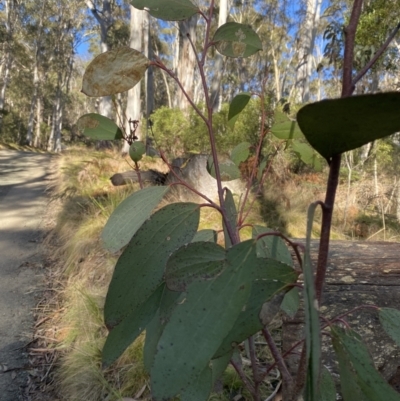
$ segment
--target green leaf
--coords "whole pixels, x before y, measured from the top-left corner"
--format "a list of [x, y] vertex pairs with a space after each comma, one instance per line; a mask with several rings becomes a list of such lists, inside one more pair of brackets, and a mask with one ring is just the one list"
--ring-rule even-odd
[[349, 356], [343, 347], [337, 339], [332, 340], [334, 350], [339, 364], [340, 383], [341, 389], [342, 394], [344, 401], [350, 401], [355, 400], [366, 401], [366, 400], [357, 382], [357, 377], [350, 360]]
[[185, 291], [192, 282], [198, 280], [209, 280], [219, 275], [226, 266], [226, 256], [224, 248], [212, 242], [193, 242], [182, 247], [172, 254], [167, 263], [165, 278], [168, 288], [174, 291]]
[[106, 325], [110, 329], [116, 326], [125, 318], [136, 310], [139, 310], [162, 282], [165, 268], [169, 255], [183, 244], [191, 241], [197, 230], [200, 211], [199, 205], [192, 203], [175, 203], [166, 206], [155, 213], [140, 227], [118, 260], [114, 272], [107, 294], [104, 312]]
[[250, 26], [234, 22], [228, 22], [218, 28], [214, 35], [213, 40], [218, 51], [222, 54], [229, 57], [248, 57], [254, 54], [258, 51], [262, 50], [262, 43], [257, 34]]
[[[323, 367], [322, 370], [318, 389], [318, 393], [317, 397], [318, 401], [336, 401], [336, 389], [335, 384], [329, 371], [326, 367]], [[355, 400], [359, 401], [360, 400], [356, 398], [353, 400]]]
[[264, 173], [265, 167], [266, 169], [268, 159], [266, 158], [264, 158], [262, 162], [260, 164], [258, 169], [257, 178], [260, 182], [262, 178]]
[[288, 118], [286, 114], [278, 111], [275, 111], [275, 119], [274, 123], [270, 129], [272, 134], [279, 139], [285, 140], [303, 138], [303, 135], [296, 121], [293, 121]]
[[153, 364], [158, 342], [176, 304], [184, 301], [186, 295], [175, 291], [171, 291], [164, 285], [164, 291], [160, 302], [160, 306], [156, 314], [146, 328], [146, 335], [143, 353], [143, 357], [144, 365], [148, 373], [150, 373]]
[[82, 84], [82, 92], [88, 96], [95, 97], [109, 96], [115, 94], [127, 91], [136, 85], [144, 76], [150, 62], [141, 52], [127, 47], [118, 47], [118, 48], [102, 53], [95, 58], [87, 67], [84, 74]]
[[185, 387], [181, 393], [180, 398], [181, 401], [207, 401], [209, 397], [212, 390], [212, 370], [210, 366], [207, 366], [193, 382], [189, 386]]
[[306, 352], [307, 364], [307, 372], [305, 392], [305, 399], [309, 401], [318, 401], [316, 393], [319, 379], [319, 375], [321, 352], [321, 347], [320, 328], [319, 315], [317, 302], [315, 294], [313, 270], [310, 254], [310, 249], [312, 229], [315, 211], [319, 205], [314, 203], [309, 206], [307, 217], [306, 248], [303, 264], [304, 284], [305, 319]]
[[[279, 236], [273, 235], [261, 237], [257, 242], [257, 256], [263, 258], [268, 258], [277, 260], [290, 266], [293, 266], [293, 260], [290, 252], [287, 245]], [[266, 233], [274, 232], [274, 231], [266, 227], [255, 225], [252, 231], [252, 237], [256, 238], [260, 235]]]
[[281, 310], [285, 312], [290, 318], [293, 318], [296, 314], [298, 310], [300, 305], [300, 301], [299, 292], [298, 288], [294, 287], [290, 291], [286, 293], [282, 303], [281, 306]]
[[238, 117], [241, 112], [246, 106], [250, 100], [252, 95], [251, 94], [251, 93], [246, 92], [242, 92], [235, 96], [232, 101], [229, 107], [228, 118], [228, 125], [233, 128], [236, 121]]
[[229, 333], [224, 339], [214, 357], [220, 357], [250, 336], [255, 334], [271, 321], [274, 316], [278, 313], [283, 297], [282, 291], [289, 285], [294, 283], [297, 279], [298, 275], [291, 267], [275, 260], [258, 258], [255, 254], [251, 254], [252, 258], [249, 262], [255, 268], [251, 293], [245, 306], [239, 315], [234, 325]]
[[238, 168], [240, 164], [248, 159], [250, 152], [250, 150], [251, 144], [247, 142], [243, 142], [236, 146], [231, 152], [231, 159], [235, 164]]
[[215, 230], [209, 229], [205, 229], [197, 232], [192, 241], [193, 242], [212, 242], [216, 243], [217, 241], [217, 233]]
[[333, 155], [345, 152], [357, 148], [377, 139], [390, 135], [400, 130], [400, 92], [389, 92], [388, 93], [370, 94], [330, 100], [326, 100], [304, 106], [297, 114], [297, 121], [308, 141], [328, 162]]
[[[333, 343], [335, 350], [339, 350], [346, 355], [354, 370], [354, 374], [355, 380], [362, 392], [366, 401], [400, 401], [400, 395], [389, 385], [375, 368], [374, 363], [368, 352], [367, 348], [358, 334], [351, 330], [345, 330], [335, 325], [332, 329], [333, 339]], [[346, 401], [350, 401], [349, 397]]]
[[164, 287], [163, 283], [141, 306], [140, 308], [129, 315], [119, 324], [110, 331], [108, 335], [102, 351], [102, 360], [104, 368], [109, 366], [121, 356], [122, 354], [147, 326], [155, 315], [159, 306]]
[[309, 165], [314, 168], [314, 170], [318, 171], [322, 171], [322, 166], [320, 161], [318, 158], [316, 153], [308, 144], [304, 143], [297, 142], [293, 142], [292, 145], [292, 149], [304, 163]]
[[129, 151], [129, 155], [132, 160], [132, 161], [137, 162], [141, 160], [143, 156], [146, 152], [146, 146], [143, 141], [134, 141], [130, 146]]
[[209, 281], [196, 281], [188, 286], [185, 300], [176, 306], [165, 328], [158, 344], [151, 375], [151, 382], [152, 394], [155, 400], [163, 400], [173, 397], [192, 384], [208, 365], [219, 346], [223, 338], [227, 335], [246, 302], [251, 289], [252, 265], [247, 262], [253, 260], [254, 246], [254, 241], [246, 241], [235, 246], [228, 251], [228, 266], [220, 275]]
[[398, 346], [400, 346], [400, 311], [396, 309], [390, 308], [379, 308], [379, 317], [381, 324], [383, 328], [390, 337], [395, 341]]
[[123, 138], [123, 134], [119, 127], [113, 121], [108, 118], [98, 114], [94, 113], [89, 113], [81, 116], [77, 122], [78, 129], [86, 136], [96, 140], [112, 140], [119, 139]]
[[212, 381], [213, 385], [219, 379], [226, 369], [233, 355], [233, 350], [218, 358], [212, 359], [211, 363], [212, 365], [212, 374], [213, 376]]
[[189, 18], [195, 14], [199, 12], [199, 8], [195, 5], [189, 0], [131, 0], [132, 6], [138, 9], [148, 11], [150, 15], [156, 18], [161, 19], [165, 21], [173, 21], [184, 20]]
[[[237, 222], [237, 211], [232, 192], [228, 189], [226, 189], [225, 194], [225, 199], [224, 197], [225, 203], [226, 215], [229, 223], [233, 230], [236, 230]], [[224, 219], [222, 222], [224, 234], [225, 243], [225, 247], [226, 249], [231, 248], [232, 244], [226, 225]]]
[[153, 210], [159, 203], [163, 197], [168, 191], [170, 187], [160, 187], [151, 187], [145, 188], [136, 192], [131, 195], [118, 205], [108, 220], [102, 232], [101, 237], [104, 243], [105, 248], [111, 252], [115, 252], [122, 248], [130, 241], [132, 237], [148, 218]]
[[[219, 163], [219, 166], [221, 178], [222, 181], [228, 181], [237, 179], [241, 177], [240, 171], [233, 161], [232, 161], [228, 159], [224, 161]], [[207, 164], [207, 169], [209, 173], [212, 177], [216, 178], [215, 168], [213, 160], [214, 159], [210, 156], [208, 159]]]

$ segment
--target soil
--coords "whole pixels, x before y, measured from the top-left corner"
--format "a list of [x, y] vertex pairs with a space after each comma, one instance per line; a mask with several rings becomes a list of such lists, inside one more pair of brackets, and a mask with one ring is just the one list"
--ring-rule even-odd
[[46, 212], [47, 201], [45, 192], [49, 175], [51, 155], [7, 150], [0, 150], [0, 337], [0, 401], [8, 401], [29, 400], [30, 377], [33, 369], [29, 356], [29, 348], [33, 340], [33, 329], [35, 308], [43, 290], [44, 263], [40, 248], [40, 244], [46, 232], [43, 222], [43, 218]]

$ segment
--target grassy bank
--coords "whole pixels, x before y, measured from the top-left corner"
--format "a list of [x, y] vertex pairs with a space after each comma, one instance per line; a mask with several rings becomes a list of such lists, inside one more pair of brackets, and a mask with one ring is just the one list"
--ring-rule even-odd
[[[101, 370], [101, 350], [107, 334], [103, 319], [103, 307], [106, 293], [118, 255], [106, 252], [101, 245], [100, 234], [108, 218], [118, 204], [131, 193], [139, 189], [136, 184], [113, 188], [109, 179], [114, 173], [129, 170], [128, 164], [117, 152], [107, 151], [103, 152], [89, 151], [83, 148], [74, 148], [58, 157], [57, 175], [52, 190], [52, 201], [49, 206], [54, 216], [54, 227], [45, 244], [53, 264], [48, 272], [55, 295], [50, 299], [57, 299], [50, 308], [44, 308], [45, 322], [40, 328], [48, 336], [51, 331], [51, 341], [46, 341], [45, 345], [55, 357], [51, 373], [46, 379], [60, 400], [77, 401], [121, 400], [125, 397], [136, 399], [150, 399], [148, 380], [142, 361], [143, 336], [136, 341], [110, 369]], [[250, 213], [249, 222], [253, 224], [265, 224], [290, 236], [300, 238], [305, 236], [306, 212], [309, 203], [324, 196], [324, 174], [306, 174], [298, 175], [289, 172], [286, 176], [272, 175]], [[370, 210], [359, 200], [366, 201], [360, 194], [369, 192], [374, 182], [365, 178], [352, 184], [350, 198], [346, 177], [343, 177], [338, 196], [337, 209], [333, 239], [361, 239], [361, 224], [368, 226], [368, 233], [362, 238], [382, 239], [382, 217], [375, 205]], [[220, 391], [212, 396], [212, 400], [227, 400], [242, 392], [235, 371], [228, 369], [220, 386]], [[219, 215], [208, 208], [201, 208], [205, 211], [201, 217], [201, 228], [219, 228]], [[398, 238], [398, 223], [390, 225], [387, 216], [385, 238]], [[159, 161], [144, 160], [143, 168], [163, 168]], [[266, 398], [273, 388], [266, 382], [264, 390]], [[318, 215], [315, 224], [315, 235], [318, 235]], [[249, 230], [243, 230], [243, 236], [249, 236]], [[264, 351], [266, 360], [270, 359], [268, 352]], [[369, 220], [362, 224], [362, 219]]]

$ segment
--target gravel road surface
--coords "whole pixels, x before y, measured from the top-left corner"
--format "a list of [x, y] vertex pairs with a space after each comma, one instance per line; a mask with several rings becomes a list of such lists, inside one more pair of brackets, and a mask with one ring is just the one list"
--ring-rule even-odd
[[39, 295], [40, 283], [40, 270], [41, 258], [39, 244], [43, 234], [41, 223], [47, 204], [45, 195], [46, 181], [51, 155], [26, 152], [20, 152], [9, 150], [0, 150], [0, 401], [14, 401], [23, 400], [24, 388], [27, 383], [27, 357], [26, 348], [32, 338], [33, 308]]

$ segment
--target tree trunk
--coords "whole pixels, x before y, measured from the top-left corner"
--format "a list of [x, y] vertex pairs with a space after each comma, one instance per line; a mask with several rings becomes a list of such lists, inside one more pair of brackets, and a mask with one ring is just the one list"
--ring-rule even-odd
[[306, 15], [303, 27], [302, 38], [302, 42], [299, 53], [299, 63], [297, 67], [296, 79], [296, 83], [295, 85], [298, 90], [298, 101], [301, 103], [309, 102], [310, 98], [310, 77], [312, 69], [312, 55], [314, 50], [317, 28], [320, 18], [322, 0], [307, 0], [307, 4]]
[[[127, 96], [127, 102], [125, 114], [125, 131], [129, 136], [130, 132], [130, 127], [129, 120], [140, 120], [141, 116], [141, 101], [140, 97], [141, 91], [141, 86], [139, 82], [138, 84], [129, 90]], [[140, 51], [142, 50], [142, 33], [143, 15], [143, 11], [137, 9], [131, 6], [130, 9], [131, 13], [130, 18], [130, 47]], [[129, 150], [129, 144], [125, 141], [122, 150], [123, 154]], [[139, 125], [135, 133], [138, 138], [141, 138], [141, 130]]]
[[40, 83], [39, 70], [39, 66], [41, 62], [41, 58], [42, 54], [41, 50], [42, 42], [43, 24], [44, 14], [46, 7], [46, 1], [43, 1], [42, 8], [39, 20], [38, 27], [38, 32], [35, 45], [33, 65], [33, 91], [28, 122], [27, 131], [26, 142], [29, 146], [33, 146], [33, 135], [34, 119], [35, 111], [38, 106], [38, 95]]
[[[220, 93], [221, 83], [224, 66], [224, 59], [220, 53], [216, 52], [215, 58], [214, 69], [214, 74], [212, 78], [211, 85], [211, 102], [214, 112], [219, 111], [221, 106], [221, 98]], [[220, 0], [219, 9], [218, 27], [226, 23], [227, 19], [228, 11], [228, 0]]]
[[[196, 43], [196, 30], [198, 18], [197, 14], [185, 21], [179, 21], [178, 25], [179, 27], [179, 44], [178, 49], [179, 53], [177, 69], [177, 76], [183, 87], [192, 100], [194, 96], [194, 75], [196, 67], [196, 55], [192, 47], [191, 42], [195, 45]], [[190, 105], [182, 91], [179, 89], [176, 97], [175, 95], [175, 102], [174, 107], [177, 107], [182, 110], [187, 110]]]
[[[6, 92], [10, 79], [10, 72], [13, 60], [12, 53], [12, 47], [14, 28], [16, 14], [15, 11], [15, 4], [13, 0], [4, 0], [4, 9], [6, 18], [6, 22], [5, 27], [7, 39], [5, 44], [4, 65], [3, 84], [0, 91], [0, 111], [3, 111], [5, 104], [5, 96]], [[0, 133], [2, 129], [3, 119], [3, 113], [0, 112]]]
[[35, 133], [33, 142], [33, 146], [37, 148], [37, 147], [41, 147], [42, 143], [41, 138], [41, 125], [43, 117], [42, 114], [42, 99], [39, 95], [37, 99], [36, 116], [36, 120]]
[[[146, 70], [145, 81], [145, 88], [146, 110], [146, 146], [147, 152], [151, 142], [148, 133], [149, 129], [149, 119], [154, 110], [154, 74], [153, 67], [151, 66]], [[149, 13], [144, 13], [143, 26], [143, 41], [144, 53], [147, 58], [151, 60], [153, 57], [153, 53], [151, 37], [151, 21]]]
[[[111, 8], [111, 4], [110, 0], [102, 0], [102, 10], [100, 11], [97, 9], [93, 1], [94, 0], [86, 0], [86, 4], [94, 17], [97, 21], [100, 27], [100, 44], [101, 52], [103, 53], [109, 50], [109, 47], [107, 39], [107, 35], [110, 28], [112, 26], [113, 20]], [[109, 118], [113, 117], [112, 116], [112, 100], [111, 96], [105, 96], [100, 98], [99, 105], [99, 113]]]

